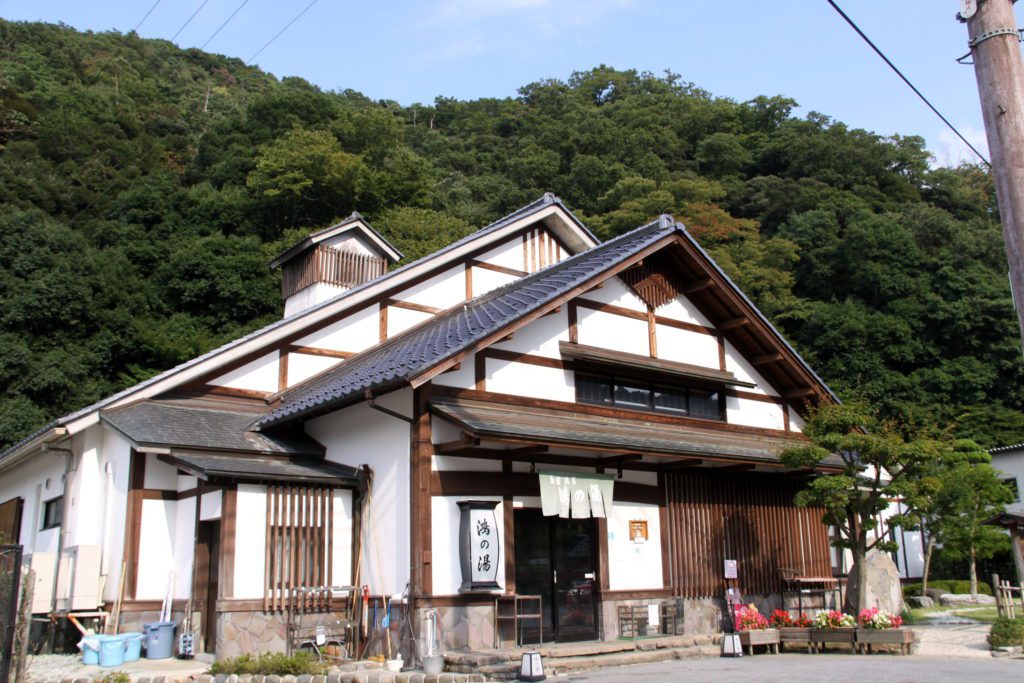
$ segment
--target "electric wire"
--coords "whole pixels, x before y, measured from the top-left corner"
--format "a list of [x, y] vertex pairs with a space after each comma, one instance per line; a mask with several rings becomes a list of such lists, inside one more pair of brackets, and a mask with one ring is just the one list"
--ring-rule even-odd
[[209, 38], [200, 47], [201, 51], [205, 48], [238, 13], [250, 0], [243, 0], [242, 2]]
[[210, 0], [204, 0], [200, 5], [192, 14], [186, 21], [176, 32], [171, 39], [172, 43], [178, 36], [191, 22], [198, 14], [209, 1]]
[[260, 53], [268, 47], [281, 35], [309, 10], [316, 4], [318, 0], [313, 0], [302, 10], [265, 44], [250, 57], [247, 61], [247, 63], [251, 63]]
[[138, 30], [159, 4], [160, 4], [161, 0], [157, 0], [154, 3], [146, 13], [139, 21], [134, 28], [132, 32], [137, 32]]
[[832, 0], [826, 0], [831, 7], [842, 17], [875, 52], [945, 124], [987, 167], [992, 168], [989, 160], [976, 149], [960, 132], [895, 65], [874, 43], [846, 13]]

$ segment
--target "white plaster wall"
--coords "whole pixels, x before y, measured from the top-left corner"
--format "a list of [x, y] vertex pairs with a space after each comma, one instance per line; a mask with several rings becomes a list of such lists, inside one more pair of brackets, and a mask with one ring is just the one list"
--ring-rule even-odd
[[123, 558], [127, 518], [129, 478], [131, 447], [127, 440], [114, 430], [104, 426], [101, 470], [103, 477], [103, 535], [101, 540], [102, 556], [102, 573], [106, 575], [103, 600], [116, 600], [121, 566]]
[[382, 256], [381, 252], [374, 245], [370, 245], [360, 234], [351, 229], [331, 237], [322, 241], [322, 244], [344, 251], [352, 252], [363, 255]]
[[[616, 590], [651, 589], [665, 587], [662, 571], [661, 536], [659, 509], [657, 505], [615, 502], [607, 522], [608, 532], [609, 589]], [[649, 538], [645, 543], [635, 543], [629, 540], [629, 520], [646, 520]]]
[[306, 346], [340, 351], [357, 352], [379, 343], [379, 305], [371, 305], [352, 313], [341, 320], [309, 334], [297, 340], [295, 344], [299, 346]]
[[687, 322], [711, 328], [712, 324], [710, 322], [685, 295], [680, 296], [656, 309], [656, 314], [659, 316], [683, 322]]
[[778, 392], [769, 384], [739, 352], [732, 344], [726, 341], [726, 369], [734, 373], [737, 378], [744, 381], [756, 383], [757, 387], [751, 388], [744, 387], [743, 390], [751, 392], [779, 396]]
[[566, 310], [563, 306], [559, 312], [541, 317], [516, 331], [511, 339], [494, 344], [493, 348], [554, 358], [560, 358], [559, 341], [568, 341], [568, 318]]
[[572, 371], [489, 358], [486, 361], [486, 391], [522, 396], [543, 398], [551, 400], [573, 402], [575, 398], [574, 380]]
[[24, 498], [20, 537], [26, 557], [35, 552], [57, 552], [58, 529], [41, 530], [43, 509], [43, 502], [50, 500], [63, 494], [63, 477], [65, 465], [65, 458], [59, 455], [38, 453], [16, 466], [0, 474], [0, 502], [5, 502], [16, 497]]
[[333, 517], [332, 526], [334, 539], [332, 561], [332, 585], [351, 585], [353, 579], [352, 554], [353, 532], [353, 500], [352, 491], [344, 489], [334, 490]]
[[433, 378], [431, 382], [440, 386], [444, 386], [465, 389], [470, 389], [474, 387], [475, 383], [475, 354], [469, 354], [461, 360], [459, 369], [443, 373]]
[[168, 491], [177, 491], [177, 468], [163, 461], [155, 454], [150, 453], [145, 455], [146, 460], [144, 472], [144, 488]]
[[517, 280], [517, 276], [477, 267], [472, 268], [472, 295], [476, 297], [504, 285]]
[[266, 486], [239, 484], [236, 496], [236, 513], [235, 562], [233, 592], [234, 598], [262, 598], [264, 594], [264, 576], [266, 552]]
[[590, 309], [577, 308], [577, 328], [578, 340], [580, 344], [604, 348], [646, 356], [649, 356], [650, 350], [647, 322], [618, 315]]
[[245, 365], [210, 381], [211, 385], [273, 393], [278, 390], [278, 352], [271, 352]]
[[716, 369], [720, 367], [717, 337], [697, 332], [670, 327], [665, 325], [656, 324], [656, 341], [658, 358]]
[[430, 306], [441, 309], [447, 309], [465, 300], [466, 289], [464, 268], [460, 265], [445, 271], [411, 288], [404, 290], [394, 297], [400, 300]]
[[287, 386], [293, 386], [342, 362], [342, 359], [309, 354], [289, 353], [288, 357], [287, 376]]
[[[1008, 452], [992, 454], [991, 459], [991, 465], [1004, 474], [1007, 478], [1012, 477], [1016, 479], [1019, 494], [1024, 496], [1024, 451], [1008, 451]], [[1021, 507], [1021, 500], [1019, 500], [1009, 506], [1016, 509]]]
[[500, 503], [503, 499], [499, 496], [470, 496], [453, 497], [433, 496], [432, 501], [432, 586], [435, 595], [456, 595], [462, 580], [459, 558], [459, 538], [460, 510], [457, 503], [461, 500], [487, 500], [500, 501], [495, 513], [499, 537], [502, 541], [497, 561], [498, 565], [497, 583], [503, 587], [505, 583], [505, 563], [503, 542], [505, 537], [504, 522]]
[[[306, 422], [306, 432], [325, 446], [327, 459], [356, 467], [367, 463], [374, 472], [372, 507], [362, 562], [363, 583], [369, 584], [374, 594], [393, 594], [402, 592], [409, 579], [410, 556], [410, 511], [409, 464], [410, 428], [408, 423], [370, 408], [367, 404], [361, 403]], [[377, 402], [408, 416], [412, 415], [412, 390], [402, 390], [379, 398]]]
[[179, 599], [186, 599], [190, 596], [193, 570], [193, 562], [195, 539], [195, 526], [196, 500], [193, 496], [176, 502], [173, 551], [174, 567], [176, 572], [175, 591], [174, 598]]
[[285, 300], [284, 317], [288, 317], [310, 307], [332, 298], [345, 291], [347, 287], [323, 283], [315, 283], [294, 293]]
[[799, 432], [803, 433], [805, 426], [805, 420], [791, 407], [787, 407], [789, 414], [791, 431]]
[[582, 298], [587, 300], [610, 304], [646, 314], [647, 309], [646, 305], [617, 275], [603, 281], [602, 286], [587, 291]]
[[523, 245], [521, 236], [505, 242], [478, 257], [477, 260], [508, 268], [522, 271], [525, 270], [524, 266]]
[[433, 317], [431, 313], [400, 308], [392, 306], [388, 308], [387, 317], [387, 333], [388, 337], [392, 337], [413, 326]]
[[222, 515], [222, 508], [223, 494], [221, 490], [204, 493], [201, 498], [200, 509], [200, 521], [208, 521], [220, 519]]
[[784, 407], [776, 404], [756, 400], [739, 398], [730, 396], [726, 398], [727, 420], [729, 423], [754, 427], [780, 430], [784, 429]]
[[162, 600], [166, 593], [170, 571], [177, 570], [173, 550], [175, 545], [177, 514], [175, 501], [143, 500], [142, 505], [139, 557], [136, 598], [142, 600]]

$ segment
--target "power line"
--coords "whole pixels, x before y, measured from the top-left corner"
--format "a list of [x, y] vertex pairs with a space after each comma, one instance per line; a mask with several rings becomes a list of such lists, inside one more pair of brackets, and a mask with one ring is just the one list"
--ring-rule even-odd
[[945, 124], [969, 149], [977, 155], [985, 165], [991, 168], [991, 164], [959, 131], [918, 89], [869, 38], [845, 12], [832, 0], [826, 0], [831, 6], [860, 36], [911, 89]]
[[250, 0], [244, 0], [236, 9], [207, 40], [200, 48], [202, 50], [206, 48], [206, 47], [219, 33], [238, 13]]
[[191, 22], [209, 1], [210, 0], [204, 0], [200, 5], [186, 21], [176, 32], [171, 39], [172, 43], [178, 36]]
[[260, 53], [268, 47], [293, 24], [300, 18], [310, 9], [316, 4], [318, 0], [312, 0], [312, 2], [301, 11], [276, 34], [247, 60], [247, 63], [251, 63]]
[[137, 32], [137, 31], [159, 4], [160, 4], [161, 0], [157, 0], [154, 3], [142, 18], [136, 25], [133, 30], [133, 32]]

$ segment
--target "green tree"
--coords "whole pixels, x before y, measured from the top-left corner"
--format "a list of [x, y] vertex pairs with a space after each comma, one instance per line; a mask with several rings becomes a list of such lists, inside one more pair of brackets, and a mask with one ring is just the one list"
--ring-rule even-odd
[[[813, 468], [832, 455], [843, 469], [839, 473], [819, 475], [797, 494], [795, 502], [801, 506], [819, 506], [825, 509], [823, 523], [837, 527], [839, 534], [835, 546], [852, 551], [852, 564], [844, 608], [852, 614], [868, 607], [866, 594], [860, 588], [867, 551], [874, 549], [893, 551], [896, 545], [877, 532], [879, 515], [890, 506], [890, 500], [907, 498], [915, 495], [920, 484], [920, 474], [941, 455], [941, 445], [931, 439], [907, 434], [899, 425], [880, 420], [861, 404], [835, 404], [820, 407], [807, 423], [804, 431], [811, 443], [785, 449], [779, 454], [783, 463], [790, 468]], [[917, 514], [912, 510], [906, 514], [892, 517], [889, 523], [911, 528], [918, 523]]]

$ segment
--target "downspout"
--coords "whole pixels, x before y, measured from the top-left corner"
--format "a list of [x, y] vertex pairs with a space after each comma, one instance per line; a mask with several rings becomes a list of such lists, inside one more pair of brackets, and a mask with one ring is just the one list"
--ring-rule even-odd
[[[62, 515], [56, 555], [56, 564], [51, 595], [51, 616], [58, 610], [56, 605], [65, 536], [68, 532], [67, 527], [69, 521], [71, 480], [70, 475], [74, 470], [73, 466], [74, 454], [70, 449], [51, 446], [44, 444], [42, 449], [43, 453], [64, 455], [65, 459], [65, 469], [62, 484]], [[55, 621], [51, 617], [49, 645], [52, 652], [55, 636]]]

